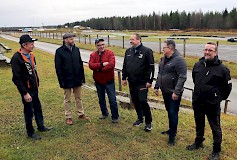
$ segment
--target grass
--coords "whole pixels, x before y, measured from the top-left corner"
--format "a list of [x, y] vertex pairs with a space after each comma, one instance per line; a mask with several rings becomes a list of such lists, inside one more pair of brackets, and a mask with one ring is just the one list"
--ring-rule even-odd
[[[188, 144], [193, 143], [195, 136], [195, 126], [192, 112], [180, 112], [177, 139], [177, 144], [173, 147], [168, 147], [167, 144], [168, 137], [159, 133], [168, 128], [167, 115], [166, 110], [158, 110], [152, 109], [153, 121], [153, 130], [149, 134], [143, 131], [144, 126], [138, 127], [132, 127], [132, 123], [136, 120], [136, 115], [135, 110], [122, 109], [119, 105], [120, 122], [117, 124], [112, 124], [110, 118], [103, 120], [99, 120], [100, 112], [96, 92], [83, 88], [82, 93], [82, 98], [84, 107], [86, 114], [90, 116], [92, 121], [88, 122], [76, 120], [76, 114], [73, 111], [74, 124], [72, 127], [65, 124], [65, 120], [63, 102], [63, 90], [59, 88], [54, 68], [53, 55], [47, 53], [39, 50], [35, 50], [37, 65], [40, 81], [39, 95], [41, 100], [46, 126], [53, 126], [55, 130], [45, 133], [39, 133], [44, 138], [40, 141], [33, 141], [26, 138], [24, 124], [23, 113], [23, 109], [19, 93], [11, 80], [12, 75], [10, 67], [0, 67], [0, 102], [1, 106], [0, 119], [0, 159], [9, 160], [35, 160], [46, 159], [57, 160], [78, 159], [89, 160], [94, 159], [98, 160], [107, 159], [112, 160], [149, 159], [188, 159], [205, 159], [212, 150], [212, 139], [210, 127], [206, 123], [206, 134], [205, 148], [197, 151], [189, 152], [185, 148]], [[229, 160], [237, 158], [236, 152], [237, 148], [237, 143], [236, 139], [237, 135], [237, 117], [229, 115], [222, 114], [221, 118], [221, 122], [223, 133], [223, 150], [220, 158]], [[5, 40], [4, 43], [12, 49], [13, 53], [6, 53], [10, 58], [19, 46], [17, 43]], [[87, 83], [93, 83], [91, 77], [91, 73], [89, 69], [85, 67]], [[72, 107], [72, 111], [76, 108]]]

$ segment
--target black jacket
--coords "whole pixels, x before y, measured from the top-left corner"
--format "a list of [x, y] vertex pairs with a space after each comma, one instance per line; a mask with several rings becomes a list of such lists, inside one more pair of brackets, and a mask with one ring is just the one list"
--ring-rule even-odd
[[13, 76], [12, 80], [16, 86], [17, 86], [18, 90], [22, 96], [26, 95], [27, 93], [31, 91], [38, 90], [39, 83], [39, 79], [37, 74], [35, 57], [34, 56], [33, 52], [30, 53], [31, 56], [30, 56], [32, 64], [30, 62], [23, 53], [20, 50], [14, 54], [11, 60], [11, 64]]
[[192, 74], [194, 85], [193, 101], [201, 101], [206, 102], [212, 104], [220, 103], [223, 100], [227, 99], [231, 91], [232, 87], [230, 72], [228, 68], [224, 65], [222, 63], [218, 58], [217, 56], [212, 60], [206, 61], [204, 57], [203, 57], [195, 64], [193, 69]]
[[85, 82], [84, 70], [79, 48], [74, 45], [72, 48], [72, 52], [65, 44], [56, 50], [55, 59], [55, 66], [56, 72], [61, 89], [62, 88], [72, 88], [80, 86]]
[[135, 49], [132, 47], [126, 50], [123, 64], [122, 75], [122, 79], [124, 80], [128, 79], [129, 83], [136, 84], [143, 84], [148, 82], [148, 83], [152, 84], [153, 79], [154, 75], [154, 62], [153, 51], [150, 49], [142, 45], [139, 46]]
[[187, 78], [187, 66], [185, 61], [183, 58], [177, 50], [175, 50], [175, 51], [171, 57], [169, 58], [164, 58], [166, 57], [161, 58], [161, 60], [159, 64], [159, 69], [156, 83], [154, 88], [157, 89], [161, 89], [162, 93], [163, 94], [167, 94], [174, 93], [177, 95], [183, 94], [182, 93], [184, 89], [184, 84]]

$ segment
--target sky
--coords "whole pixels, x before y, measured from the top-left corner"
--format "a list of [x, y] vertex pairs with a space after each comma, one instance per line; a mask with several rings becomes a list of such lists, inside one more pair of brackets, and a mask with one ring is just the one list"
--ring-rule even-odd
[[37, 27], [51, 25], [57, 25], [64, 24], [68, 22], [72, 22], [86, 20], [92, 18], [102, 17], [123, 16], [127, 16], [146, 15], [150, 14], [154, 11], [156, 13], [166, 13], [171, 11], [184, 11], [188, 12], [197, 11], [201, 11], [205, 12], [212, 11], [217, 11], [222, 12], [226, 7], [228, 11], [233, 10], [234, 7], [237, 8], [237, 0], [145, 0], [87, 0], [0, 0], [0, 27]]

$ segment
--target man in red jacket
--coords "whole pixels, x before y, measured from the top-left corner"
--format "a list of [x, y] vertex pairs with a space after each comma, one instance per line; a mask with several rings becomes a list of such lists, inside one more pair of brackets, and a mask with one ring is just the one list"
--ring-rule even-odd
[[100, 119], [104, 119], [108, 117], [109, 114], [106, 106], [105, 93], [106, 90], [109, 100], [112, 117], [112, 123], [118, 123], [118, 117], [119, 117], [117, 104], [116, 100], [115, 89], [114, 77], [115, 59], [114, 53], [111, 50], [105, 49], [105, 46], [104, 39], [96, 39], [95, 42], [96, 48], [97, 50], [90, 54], [89, 66], [92, 71], [93, 69], [93, 80], [94, 78], [96, 89], [97, 87], [97, 92], [99, 100], [100, 108], [102, 113], [102, 117], [100, 117]]

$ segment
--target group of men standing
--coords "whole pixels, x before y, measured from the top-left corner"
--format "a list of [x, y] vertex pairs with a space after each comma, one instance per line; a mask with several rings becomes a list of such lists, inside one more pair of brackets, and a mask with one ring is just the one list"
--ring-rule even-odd
[[[217, 45], [214, 43], [207, 43], [203, 51], [204, 55], [194, 66], [192, 74], [194, 84], [193, 101], [194, 116], [196, 125], [196, 137], [195, 142], [187, 147], [187, 150], [193, 150], [203, 147], [205, 122], [205, 115], [207, 116], [213, 135], [213, 151], [208, 159], [219, 159], [219, 153], [221, 150], [222, 134], [220, 124], [220, 102], [228, 98], [232, 87], [229, 69], [218, 59], [217, 50]], [[144, 123], [145, 116], [145, 125], [144, 130], [148, 132], [152, 130], [152, 116], [150, 107], [147, 101], [148, 90], [152, 85], [154, 74], [154, 62], [153, 51], [149, 48], [145, 47], [141, 42], [141, 37], [138, 33], [130, 36], [130, 43], [132, 47], [126, 50], [123, 64], [122, 75], [122, 82], [124, 86], [128, 83], [131, 97], [134, 104], [137, 115], [137, 119], [132, 126], [139, 126]], [[34, 43], [37, 39], [32, 38], [28, 35], [22, 35], [20, 38], [21, 49], [15, 53], [12, 59], [12, 63], [13, 81], [17, 87], [21, 95], [24, 108], [25, 123], [28, 137], [35, 139], [42, 139], [39, 135], [35, 134], [32, 124], [33, 113], [39, 130], [40, 131], [48, 131], [53, 128], [44, 126], [42, 110], [38, 95], [39, 78], [37, 74], [35, 57], [33, 53]], [[168, 145], [172, 146], [175, 145], [175, 138], [177, 133], [178, 119], [178, 113], [185, 82], [187, 78], [187, 66], [184, 59], [176, 48], [176, 43], [172, 40], [165, 40], [163, 48], [164, 55], [160, 60], [157, 80], [154, 89], [155, 94], [159, 95], [160, 88], [164, 101], [166, 110], [168, 114], [169, 128], [161, 133], [169, 135]], [[81, 97], [82, 85], [85, 81], [84, 69], [79, 48], [74, 45], [74, 34], [67, 33], [63, 35], [63, 45], [56, 50], [55, 59], [55, 66], [59, 84], [64, 91], [64, 104], [65, 108], [66, 124], [71, 125], [73, 124], [71, 109], [70, 105], [72, 92], [74, 94], [78, 119], [87, 120], [91, 119], [84, 113]], [[105, 47], [104, 39], [98, 37], [95, 41], [96, 50], [90, 54], [89, 67], [93, 72], [93, 76], [98, 96], [100, 108], [102, 115], [99, 119], [105, 119], [110, 115], [106, 105], [106, 97], [105, 93], [107, 93], [109, 101], [111, 113], [112, 123], [119, 123], [119, 118], [118, 107], [116, 99], [114, 77], [115, 57], [113, 52]]]

